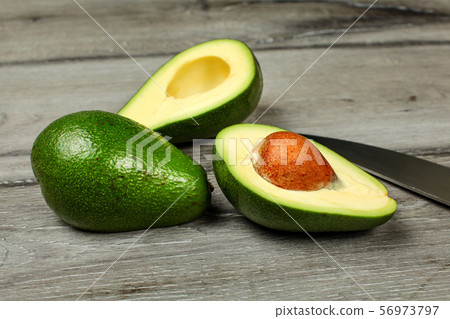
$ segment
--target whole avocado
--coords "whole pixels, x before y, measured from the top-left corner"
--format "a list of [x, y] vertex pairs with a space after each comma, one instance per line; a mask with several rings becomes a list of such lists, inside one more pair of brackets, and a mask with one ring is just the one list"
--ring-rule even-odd
[[41, 187], [42, 194], [50, 208], [67, 223], [75, 227], [88, 231], [111, 232], [145, 229], [150, 226], [157, 227], [174, 225], [188, 222], [198, 217], [208, 208], [210, 201], [210, 189], [204, 169], [192, 159], [157, 133], [134, 121], [116, 114], [102, 111], [85, 111], [67, 115], [53, 122], [43, 130], [34, 142], [31, 154], [32, 169]]

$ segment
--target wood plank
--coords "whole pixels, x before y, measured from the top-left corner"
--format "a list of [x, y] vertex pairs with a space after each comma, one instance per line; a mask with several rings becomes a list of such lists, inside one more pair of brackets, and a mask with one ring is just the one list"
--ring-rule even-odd
[[35, 179], [31, 168], [30, 161], [30, 154], [25, 154], [27, 155], [0, 156], [0, 170], [1, 174], [0, 183], [0, 187], [4, 186], [8, 186], [29, 185], [37, 183]]
[[[88, 12], [92, 14], [129, 53], [137, 57], [162, 54], [173, 54], [200, 42], [221, 37], [241, 39], [255, 49], [271, 49], [283, 47], [313, 47], [330, 45], [364, 10], [354, 2], [271, 2], [236, 2], [218, 1], [210, 2], [158, 1], [154, 2], [142, 1], [123, 2], [122, 1], [103, 1], [81, 2]], [[126, 55], [74, 2], [66, 1], [56, 4], [52, 1], [20, 1], [7, 0], [0, 14], [0, 63], [10, 63], [102, 57], [118, 57]], [[430, 13], [420, 9], [429, 6], [423, 1], [412, 2], [413, 9], [395, 6], [393, 0], [377, 8], [371, 9], [336, 46], [398, 45], [432, 43], [450, 43], [450, 25], [449, 4], [441, 1], [435, 1], [437, 13]]]
[[[375, 6], [377, 7], [396, 8], [400, 10], [408, 10], [420, 12], [437, 13], [450, 13], [450, 3], [446, 0], [385, 0], [381, 1], [378, 1]], [[336, 2], [359, 6], [370, 5], [375, 1], [373, 0], [359, 0], [355, 1], [339, 0], [330, 0]]]
[[[324, 300], [369, 300], [355, 284], [330, 258], [305, 235], [270, 231], [250, 222], [236, 212], [217, 188], [213, 197], [213, 206], [208, 213], [196, 221], [180, 226], [150, 230], [96, 283], [82, 299], [101, 300], [133, 299], [138, 300]], [[49, 210], [41, 196], [38, 186], [0, 188], [0, 237], [0, 300], [75, 300], [142, 232], [133, 232], [113, 234], [100, 234], [77, 231], [61, 221]], [[399, 209], [393, 220], [378, 228], [365, 232], [314, 235], [317, 241], [377, 300], [447, 300], [450, 296], [448, 241], [450, 222], [447, 217], [447, 209], [390, 186], [391, 195], [399, 201]]]
[[[299, 132], [342, 138], [416, 154], [441, 154], [449, 152], [450, 144], [448, 94], [449, 46], [421, 46], [423, 47], [368, 49], [333, 49], [318, 63], [284, 96], [260, 119], [258, 123], [275, 125]], [[38, 65], [18, 65], [1, 67], [0, 76], [0, 94], [3, 98], [0, 105], [1, 120], [0, 125], [0, 159], [3, 164], [0, 168], [0, 181], [10, 181], [15, 175], [20, 181], [33, 178], [27, 163], [33, 141], [42, 129], [52, 121], [66, 114], [82, 110], [97, 109], [115, 112], [128, 100], [146, 78], [146, 74], [129, 59], [112, 59]], [[247, 121], [255, 121], [285, 89], [322, 53], [323, 49], [281, 50], [257, 53], [265, 77], [264, 92], [260, 105]], [[165, 56], [139, 59], [150, 72], [166, 61]]]
[[[239, 5], [236, 1], [212, 0], [129, 0], [125, 3], [119, 0], [98, 0], [94, 1], [78, 0], [81, 5], [87, 9], [94, 10], [100, 15], [119, 14], [137, 14], [143, 12], [167, 11], [175, 9], [180, 11], [185, 10], [208, 10], [214, 7], [230, 7]], [[53, 0], [41, 0], [38, 2], [30, 0], [3, 0], [0, 15], [0, 20], [15, 20], [29, 18], [29, 19], [50, 16], [61, 16], [76, 15], [79, 13], [73, 8], [78, 8], [76, 4], [72, 1], [63, 1], [55, 3]], [[383, 0], [376, 3], [373, 8], [397, 9], [395, 10], [440, 14], [450, 13], [450, 5], [448, 1], [444, 0]], [[373, 0], [323, 0], [321, 1], [302, 0], [298, 1], [278, 1], [283, 3], [296, 2], [300, 3], [335, 4], [358, 7], [367, 7], [375, 1]], [[246, 1], [245, 5], [255, 5], [278, 4], [276, 0], [255, 0], [251, 1]]]

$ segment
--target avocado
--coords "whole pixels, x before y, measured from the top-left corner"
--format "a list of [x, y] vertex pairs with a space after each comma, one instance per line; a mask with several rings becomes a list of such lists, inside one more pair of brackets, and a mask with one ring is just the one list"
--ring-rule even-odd
[[256, 107], [260, 99], [263, 85], [261, 72], [258, 62], [250, 49], [242, 42], [229, 39], [219, 39], [196, 45], [178, 54], [161, 67], [137, 92], [117, 114], [130, 118], [164, 135], [172, 136], [171, 142], [176, 143], [214, 136], [223, 128], [233, 124], [239, 123], [246, 119]]
[[157, 227], [174, 225], [188, 222], [200, 216], [207, 208], [210, 202], [210, 190], [204, 169], [187, 155], [170, 143], [163, 137], [132, 120], [113, 113], [98, 111], [84, 111], [67, 115], [53, 122], [42, 131], [34, 142], [31, 155], [32, 168], [41, 188], [42, 193], [49, 207], [68, 224], [83, 230], [103, 232], [114, 232], [144, 229], [150, 226]]
[[389, 220], [397, 209], [397, 203], [389, 197], [386, 188], [376, 179], [331, 150], [311, 140], [332, 168], [337, 177], [327, 186], [317, 190], [307, 191], [285, 189], [276, 185], [259, 175], [254, 165], [255, 150], [257, 151], [266, 137], [276, 132], [287, 131], [273, 126], [253, 124], [239, 124], [225, 128], [217, 135], [214, 148], [214, 159], [213, 163], [214, 171], [217, 181], [223, 192], [234, 207], [249, 219], [258, 224], [272, 229], [297, 232], [301, 231], [316, 232], [326, 232], [366, 230], [382, 224]]

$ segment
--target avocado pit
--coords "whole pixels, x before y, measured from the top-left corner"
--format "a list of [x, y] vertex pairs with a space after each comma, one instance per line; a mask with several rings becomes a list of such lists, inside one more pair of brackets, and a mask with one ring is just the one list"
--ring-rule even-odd
[[312, 142], [300, 135], [292, 132], [284, 131], [280, 131], [268, 135], [259, 143], [255, 147], [253, 151], [254, 155], [252, 159], [253, 166], [258, 174], [267, 181], [283, 189], [299, 191], [315, 191], [330, 186], [337, 180], [337, 176], [332, 167]]

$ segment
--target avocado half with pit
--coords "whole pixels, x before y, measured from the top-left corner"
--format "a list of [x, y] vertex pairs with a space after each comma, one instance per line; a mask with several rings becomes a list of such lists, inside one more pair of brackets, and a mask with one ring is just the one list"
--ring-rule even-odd
[[138, 91], [119, 112], [120, 115], [130, 118], [160, 133], [171, 137], [171, 142], [184, 142], [196, 139], [214, 136], [223, 128], [233, 124], [239, 123], [246, 119], [256, 107], [260, 99], [262, 90], [262, 75], [258, 62], [250, 49], [242, 42], [229, 39], [220, 39], [203, 43], [190, 48], [180, 53], [171, 59], [156, 72]]
[[303, 231], [316, 232], [348, 231], [367, 230], [382, 224], [389, 220], [397, 209], [396, 201], [388, 197], [388, 192], [382, 183], [333, 151], [317, 143], [312, 141], [315, 146], [333, 169], [337, 177], [332, 186], [310, 191], [302, 191], [285, 189], [275, 185], [259, 175], [254, 166], [252, 159], [252, 153], [257, 145], [269, 135], [276, 132], [285, 131], [279, 128], [265, 125], [239, 124], [224, 129], [217, 135], [214, 148], [215, 157], [213, 162], [215, 175], [219, 185], [225, 195], [235, 208], [252, 221], [263, 226], [279, 230], [299, 232]]

